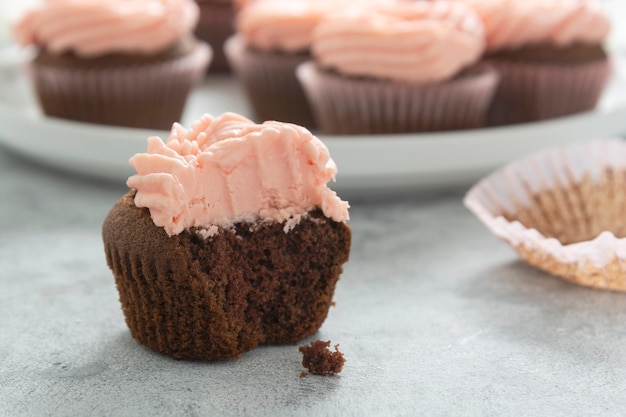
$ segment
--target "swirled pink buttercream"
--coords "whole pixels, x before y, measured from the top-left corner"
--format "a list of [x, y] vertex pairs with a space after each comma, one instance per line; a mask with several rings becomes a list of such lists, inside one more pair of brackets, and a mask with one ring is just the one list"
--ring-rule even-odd
[[197, 4], [191, 0], [49, 0], [26, 12], [13, 28], [14, 35], [18, 42], [24, 45], [36, 45], [54, 53], [72, 52], [79, 56], [87, 57], [113, 53], [130, 53], [149, 54], [158, 52], [171, 46], [184, 37], [190, 35], [198, 22], [199, 12]]
[[564, 46], [576, 43], [600, 44], [606, 39], [610, 31], [610, 20], [598, 3], [592, 0], [473, 0], [461, 0], [476, 9], [483, 20], [485, 26], [487, 41], [487, 50], [492, 51], [507, 49], [514, 49], [528, 45], [539, 44], [553, 44], [559, 46]]
[[165, 143], [158, 137], [149, 137], [147, 153], [136, 154], [129, 161], [138, 173], [128, 178], [127, 185], [136, 190], [135, 203], [138, 207], [147, 207], [155, 224], [164, 228], [170, 236], [192, 227], [209, 229], [215, 226], [229, 227], [238, 222], [273, 221], [286, 222], [286, 232], [304, 214], [316, 207], [320, 207], [326, 216], [336, 221], [347, 221], [349, 204], [341, 200], [326, 184], [335, 177], [336, 167], [325, 145], [305, 128], [292, 124], [270, 121], [258, 125], [237, 114], [226, 113], [216, 118], [206, 114], [188, 130], [178, 124], [174, 125], [169, 138]]
[[244, 7], [237, 17], [236, 24], [237, 31], [242, 37], [246, 44], [251, 45], [260, 50], [269, 51], [278, 51], [292, 53], [306, 51], [310, 48], [313, 30], [323, 16], [346, 7], [366, 7], [372, 4], [389, 2], [393, 0], [263, 0], [251, 2]]
[[484, 50], [484, 29], [480, 19], [473, 9], [463, 3], [442, 1], [433, 2], [415, 1], [381, 5], [374, 7], [348, 9], [323, 19], [316, 28], [313, 35], [312, 51], [315, 58], [322, 67], [333, 69], [345, 75], [364, 76], [420, 83], [436, 82], [453, 76], [463, 68], [477, 61]]

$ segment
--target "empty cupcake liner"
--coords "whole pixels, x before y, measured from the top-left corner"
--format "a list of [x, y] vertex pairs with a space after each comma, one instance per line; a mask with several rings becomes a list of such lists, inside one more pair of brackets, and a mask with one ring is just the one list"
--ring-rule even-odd
[[546, 150], [513, 163], [493, 173], [472, 187], [465, 197], [464, 204], [492, 233], [512, 246], [524, 261], [547, 272], [578, 284], [603, 289], [626, 291], [626, 181], [626, 142], [620, 139], [594, 141]]
[[169, 130], [173, 122], [179, 121], [189, 93], [202, 79], [211, 58], [211, 48], [203, 43], [199, 43], [192, 52], [183, 56], [153, 63], [134, 64], [126, 65], [121, 64], [105, 67], [83, 67], [79, 68], [33, 63], [30, 68], [38, 98], [44, 113], [50, 116], [85, 122], [120, 126]]
[[326, 134], [375, 134], [440, 131], [478, 128], [483, 126], [486, 112], [493, 96], [498, 80], [497, 72], [488, 66], [477, 68], [470, 74], [444, 82], [424, 85], [366, 78], [347, 77], [319, 68], [312, 60], [299, 66], [297, 75], [307, 95], [319, 128]]
[[297, 67], [303, 62], [311, 58], [308, 53], [297, 54], [277, 53], [258, 51], [248, 47], [240, 37], [236, 35], [228, 39], [225, 45], [225, 53], [234, 72], [240, 80], [248, 96], [258, 122], [273, 120], [294, 123], [311, 129], [315, 127], [314, 119], [308, 101], [295, 73]]
[[487, 125], [495, 126], [544, 120], [583, 112], [595, 108], [607, 84], [612, 72], [611, 61], [607, 59], [587, 63], [569, 64], [555, 64], [512, 62], [495, 59], [488, 59], [484, 61], [493, 66], [500, 73], [500, 82], [487, 116]]
[[200, 10], [200, 16], [198, 24], [196, 27], [195, 34], [198, 38], [208, 43], [212, 47], [214, 54], [208, 69], [208, 73], [226, 73], [230, 72], [230, 67], [223, 50], [224, 43], [234, 32], [235, 7], [231, 1], [219, 2], [221, 1], [202, 1], [198, 3]]

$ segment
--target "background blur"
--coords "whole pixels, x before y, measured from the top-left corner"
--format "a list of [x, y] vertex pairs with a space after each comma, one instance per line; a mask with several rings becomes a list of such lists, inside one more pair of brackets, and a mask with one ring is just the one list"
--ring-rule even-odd
[[[613, 32], [611, 40], [612, 46], [618, 46], [622, 52], [626, 51], [626, 0], [599, 0], [607, 9], [614, 22], [613, 27]], [[0, 42], [5, 43], [10, 42], [9, 31], [10, 22], [20, 15], [24, 9], [43, 0], [0, 0]], [[520, 1], [527, 1], [525, 0], [517, 0]]]

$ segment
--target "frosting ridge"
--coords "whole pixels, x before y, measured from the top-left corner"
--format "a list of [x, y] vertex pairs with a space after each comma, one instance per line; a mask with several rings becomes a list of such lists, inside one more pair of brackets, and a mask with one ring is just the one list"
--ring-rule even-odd
[[606, 39], [610, 31], [610, 20], [596, 1], [562, 0], [461, 0], [473, 7], [481, 17], [485, 26], [488, 52], [504, 49], [513, 49], [528, 45], [544, 43], [565, 46], [579, 42], [592, 44], [601, 43]]
[[197, 4], [190, 0], [49, 0], [28, 11], [13, 26], [13, 34], [17, 41], [23, 45], [34, 44], [54, 53], [72, 52], [79, 56], [88, 57], [112, 53], [136, 53], [151, 54], [168, 48], [186, 36], [191, 35], [200, 16]]
[[480, 18], [473, 9], [463, 3], [443, 1], [433, 2], [418, 1], [382, 4], [365, 8], [350, 8], [322, 20], [314, 31], [312, 49], [316, 61], [323, 67], [335, 70], [345, 75], [366, 76], [419, 83], [436, 82], [453, 76], [463, 68], [477, 61], [484, 49], [484, 30]]
[[309, 47], [313, 29], [325, 11], [324, 7], [320, 7], [317, 3], [299, 0], [266, 0], [254, 2], [246, 6], [239, 14], [236, 20], [236, 27], [238, 32], [247, 44], [251, 45], [260, 50], [291, 52], [307, 51]]
[[325, 15], [347, 7], [366, 7], [373, 4], [392, 2], [394, 0], [264, 0], [249, 2], [239, 13], [236, 20], [236, 29], [247, 44], [264, 51], [276, 51], [294, 53], [308, 51], [311, 44], [313, 31], [318, 23]]
[[[273, 221], [281, 222], [296, 218], [316, 207], [320, 207], [326, 216], [336, 221], [347, 221], [349, 204], [341, 200], [326, 184], [335, 178], [337, 169], [325, 145], [305, 128], [292, 124], [273, 121], [258, 124], [230, 112], [217, 117], [205, 115], [188, 130], [178, 124], [174, 125], [166, 143], [157, 137], [148, 138], [147, 152], [134, 155], [129, 162], [138, 173], [128, 178], [127, 185], [136, 190], [135, 203], [138, 207], [148, 207], [156, 225], [163, 227], [170, 236], [192, 227], [208, 228], [212, 226], [229, 227], [238, 222]], [[286, 229], [294, 225], [287, 221]]]

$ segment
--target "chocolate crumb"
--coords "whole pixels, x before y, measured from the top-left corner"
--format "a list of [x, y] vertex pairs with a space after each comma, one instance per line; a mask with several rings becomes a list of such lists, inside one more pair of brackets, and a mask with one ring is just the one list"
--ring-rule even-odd
[[331, 343], [328, 341], [315, 340], [309, 345], [300, 346], [299, 350], [303, 355], [302, 364], [310, 373], [317, 375], [329, 376], [338, 374], [342, 370], [345, 360], [343, 353], [338, 350], [339, 344], [334, 345], [335, 352], [332, 352], [329, 348]]
[[308, 373], [304, 371], [302, 371], [299, 376], [300, 378], [304, 378], [304, 377], [308, 376]]

